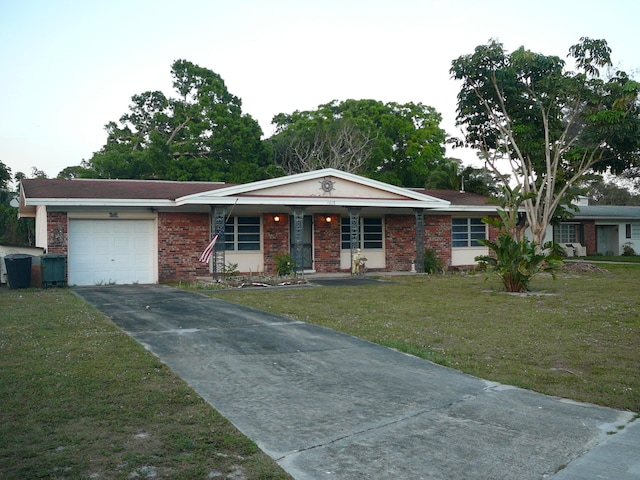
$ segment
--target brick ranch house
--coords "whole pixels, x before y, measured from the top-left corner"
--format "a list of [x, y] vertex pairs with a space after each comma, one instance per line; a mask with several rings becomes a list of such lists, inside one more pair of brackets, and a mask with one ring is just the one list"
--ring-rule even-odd
[[[353, 253], [360, 248], [370, 270], [420, 272], [425, 249], [433, 249], [446, 267], [453, 268], [472, 265], [476, 255], [487, 253], [487, 249], [474, 242], [480, 238], [495, 238], [495, 232], [480, 221], [497, 210], [482, 196], [456, 191], [406, 189], [333, 169], [326, 169], [239, 185], [210, 182], [181, 182], [141, 180], [26, 179], [21, 182], [19, 214], [24, 217], [35, 217], [37, 246], [48, 252], [67, 254], [68, 285], [90, 285], [106, 283], [150, 283], [192, 280], [224, 271], [225, 265], [235, 264], [242, 273], [275, 273], [277, 254], [291, 254], [299, 268], [308, 273], [350, 272]], [[198, 262], [202, 251], [216, 232], [221, 232], [209, 265]]]

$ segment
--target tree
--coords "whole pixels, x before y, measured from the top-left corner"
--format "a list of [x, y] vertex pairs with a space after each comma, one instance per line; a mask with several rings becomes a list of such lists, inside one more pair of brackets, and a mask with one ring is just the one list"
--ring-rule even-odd
[[371, 156], [374, 139], [364, 132], [353, 122], [341, 119], [331, 121], [322, 119], [315, 122], [305, 122], [300, 125], [289, 127], [288, 131], [282, 131], [271, 139], [276, 165], [284, 171], [287, 175], [327, 168], [332, 168], [354, 173], [359, 172]]
[[597, 205], [640, 205], [640, 195], [631, 191], [627, 188], [616, 184], [614, 180], [606, 181], [602, 175], [593, 174], [586, 176], [580, 184], [582, 194], [588, 197], [590, 201]]
[[451, 73], [453, 78], [463, 82], [458, 98], [457, 122], [463, 129], [465, 145], [476, 149], [489, 168], [499, 175], [504, 175], [504, 165], [509, 166], [514, 179], [526, 198], [523, 203], [534, 243], [540, 244], [558, 208], [567, 201], [574, 185], [590, 170], [603, 171], [609, 168], [618, 173], [639, 164], [640, 149], [640, 104], [638, 100], [640, 85], [620, 70], [605, 80], [600, 78], [600, 68], [611, 66], [610, 51], [606, 41], [582, 38], [578, 44], [571, 47], [568, 55], [575, 60], [576, 71], [565, 70], [565, 62], [556, 56], [545, 56], [521, 48], [509, 54], [498, 41], [492, 40], [486, 45], [478, 46], [473, 54], [462, 56], [452, 62]]
[[7, 166], [0, 160], [0, 190], [7, 190], [11, 181], [11, 169]]
[[464, 167], [461, 160], [448, 158], [441, 164], [437, 164], [431, 172], [425, 186], [428, 189], [443, 189], [463, 191], [486, 196], [496, 196], [499, 192], [499, 185], [501, 180], [492, 172], [485, 168], [478, 168], [471, 166]]
[[159, 91], [149, 91], [133, 96], [129, 109], [117, 122], [111, 121], [105, 127], [107, 134], [107, 143], [87, 161], [76, 167], [68, 167], [59, 174], [64, 177], [124, 178], [245, 182], [266, 178], [271, 159], [269, 150], [261, 140], [262, 132], [256, 120], [242, 113], [240, 99], [230, 93], [221, 77], [212, 71], [184, 60], [173, 62], [171, 73], [177, 97], [172, 98]]
[[[33, 245], [34, 241], [34, 233], [35, 227], [34, 220], [30, 218], [18, 218], [18, 208], [11, 205], [11, 201], [19, 195], [15, 192], [10, 190], [11, 174], [11, 169], [0, 160], [0, 243], [20, 245]], [[14, 178], [17, 185], [24, 178], [24, 174], [17, 172]], [[43, 173], [33, 167], [34, 176]]]
[[[301, 170], [311, 168], [319, 168], [321, 164], [316, 158], [331, 159], [331, 165], [388, 183], [410, 187], [423, 187], [435, 165], [444, 162], [446, 133], [440, 128], [441, 116], [431, 107], [418, 103], [399, 104], [394, 102], [386, 103], [374, 100], [347, 100], [342, 102], [336, 101], [322, 105], [313, 111], [296, 111], [290, 115], [282, 113], [275, 116], [272, 123], [276, 125], [276, 131], [270, 140], [273, 146], [276, 164], [289, 173], [288, 169], [292, 164]], [[292, 158], [306, 160], [292, 162]]]

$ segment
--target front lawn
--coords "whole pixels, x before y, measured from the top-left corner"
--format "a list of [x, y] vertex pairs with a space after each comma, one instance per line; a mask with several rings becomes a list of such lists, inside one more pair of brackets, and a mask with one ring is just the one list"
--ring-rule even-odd
[[569, 260], [582, 260], [586, 261], [607, 262], [612, 262], [635, 263], [640, 263], [640, 255], [623, 255], [617, 256], [595, 255], [591, 255], [586, 257], [575, 257]]
[[482, 276], [464, 275], [387, 277], [385, 283], [369, 286], [280, 288], [218, 291], [212, 294], [224, 299], [300, 320], [326, 326], [361, 338], [420, 356], [483, 378], [576, 400], [640, 412], [640, 265], [606, 265], [607, 273], [562, 273], [555, 282], [550, 276], [535, 277], [532, 295], [522, 296], [501, 293], [499, 280], [485, 281]]
[[145, 478], [181, 479], [231, 478], [238, 479], [283, 479], [290, 478], [268, 457], [154, 356], [67, 289], [40, 289], [12, 290], [1, 288], [0, 293], [0, 479], [122, 479]]

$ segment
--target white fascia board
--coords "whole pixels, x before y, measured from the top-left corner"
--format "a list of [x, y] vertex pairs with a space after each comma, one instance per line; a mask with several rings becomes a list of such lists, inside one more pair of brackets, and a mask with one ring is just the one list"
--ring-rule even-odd
[[102, 206], [125, 207], [174, 207], [176, 203], [170, 200], [154, 199], [108, 199], [92, 198], [88, 199], [50, 198], [31, 198], [26, 200], [26, 205], [30, 206], [45, 205], [48, 207], [95, 207]]
[[[198, 203], [198, 197], [216, 198], [231, 196], [235, 196], [272, 187], [282, 186], [331, 176], [355, 183], [420, 201], [427, 201], [437, 203], [443, 206], [448, 205], [448, 201], [439, 198], [426, 195], [405, 188], [392, 185], [335, 169], [328, 168], [328, 169], [319, 170], [259, 181], [251, 183], [222, 188], [211, 191], [188, 195], [177, 199], [175, 204], [180, 205], [191, 203]], [[204, 203], [211, 203], [211, 201], [203, 202]]]
[[498, 207], [484, 206], [473, 206], [455, 205], [451, 205], [446, 208], [436, 208], [431, 211], [435, 213], [439, 212], [446, 213], [478, 213], [493, 214], [497, 212]]

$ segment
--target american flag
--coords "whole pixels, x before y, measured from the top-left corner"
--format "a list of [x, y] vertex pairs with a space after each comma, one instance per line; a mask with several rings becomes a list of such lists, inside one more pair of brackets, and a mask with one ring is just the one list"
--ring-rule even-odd
[[209, 263], [209, 261], [213, 252], [216, 242], [219, 237], [220, 233], [217, 233], [206, 247], [202, 253], [199, 259], [200, 262], [205, 263]]

